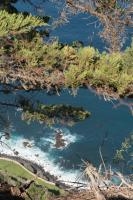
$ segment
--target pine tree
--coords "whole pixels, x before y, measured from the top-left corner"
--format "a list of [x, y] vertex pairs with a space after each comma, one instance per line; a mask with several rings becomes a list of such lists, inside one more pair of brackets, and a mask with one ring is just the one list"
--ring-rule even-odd
[[15, 14], [10, 14], [4, 10], [2, 11], [0, 11], [0, 37], [7, 36], [11, 35], [24, 33], [29, 32], [33, 29], [37, 27], [44, 26], [48, 25], [41, 19], [41, 18], [30, 15], [29, 16], [25, 16], [21, 13], [19, 14], [13, 13]]

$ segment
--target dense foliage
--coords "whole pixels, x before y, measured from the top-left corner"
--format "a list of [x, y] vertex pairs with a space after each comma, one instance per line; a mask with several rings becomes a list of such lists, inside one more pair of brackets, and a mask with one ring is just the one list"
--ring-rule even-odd
[[1, 24], [0, 29], [0, 37], [6, 36], [10, 34], [14, 35], [16, 34], [20, 34], [22, 33], [31, 31], [34, 28], [38, 26], [43, 26], [47, 24], [45, 23], [44, 22], [44, 21], [37, 17], [31, 16], [33, 15], [25, 16], [23, 14], [19, 14], [19, 15], [14, 13], [13, 15], [9, 14], [4, 10], [5, 11], [0, 11], [0, 20]]
[[1, 37], [0, 52], [0, 81], [3, 83], [12, 84], [16, 87], [26, 89], [42, 88], [46, 88], [49, 90], [52, 88], [60, 89], [61, 87], [65, 87], [75, 89], [81, 86], [93, 86], [96, 88], [103, 88], [108, 94], [108, 91], [115, 92], [120, 95], [127, 95], [133, 92], [133, 43], [123, 52], [118, 52], [110, 54], [105, 52], [101, 53], [97, 50], [92, 47], [79, 47], [79, 48], [66, 45], [65, 46], [60, 44], [56, 41], [51, 43], [44, 42], [42, 38], [39, 34], [35, 34], [34, 37], [30, 38], [29, 35], [19, 36], [15, 36], [10, 33], [10, 38]]
[[22, 119], [27, 121], [29, 123], [32, 121], [37, 121], [41, 123], [44, 123], [50, 126], [56, 124], [63, 124], [71, 126], [76, 122], [84, 120], [90, 116], [91, 114], [90, 112], [86, 111], [81, 107], [76, 107], [68, 105], [58, 104], [60, 105], [45, 105], [39, 102], [34, 103], [36, 104], [31, 104], [31, 102], [27, 101], [28, 102], [21, 101], [20, 104], [21, 104], [21, 108], [23, 108], [22, 117]]

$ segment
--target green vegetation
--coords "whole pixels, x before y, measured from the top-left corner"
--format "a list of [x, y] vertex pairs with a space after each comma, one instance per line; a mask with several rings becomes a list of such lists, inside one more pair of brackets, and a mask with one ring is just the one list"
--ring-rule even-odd
[[[46, 88], [49, 90], [54, 88], [58, 91], [62, 87], [76, 89], [79, 87], [88, 85], [92, 86], [96, 88], [101, 88], [107, 91], [111, 92], [115, 92], [119, 95], [123, 96], [132, 93], [133, 77], [133, 43], [123, 52], [116, 52], [110, 54], [106, 52], [101, 53], [97, 50], [92, 47], [74, 47], [66, 45], [65, 46], [60, 44], [56, 41], [51, 43], [47, 43], [43, 41], [42, 37], [38, 33], [34, 32], [30, 32], [31, 28], [36, 26], [40, 26], [46, 24], [40, 19], [35, 17], [29, 16], [25, 17], [21, 14], [9, 14], [5, 11], [0, 11], [0, 17], [2, 25], [0, 31], [1, 40], [0, 49], [0, 81], [5, 83], [5, 79], [9, 83], [15, 83], [15, 86], [20, 85], [22, 88], [27, 90], [33, 88]], [[2, 78], [6, 75], [6, 79]], [[19, 34], [26, 32], [26, 34]], [[28, 30], [30, 33], [27, 33]], [[16, 35], [14, 38], [14, 34]], [[10, 34], [10, 38], [8, 37]]]
[[[48, 92], [51, 91], [58, 94], [63, 88], [72, 89], [73, 92], [80, 87], [86, 87], [90, 86], [96, 89], [102, 89], [104, 94], [113, 95], [114, 93], [120, 96], [127, 96], [133, 93], [133, 43], [124, 51], [120, 51], [122, 46], [126, 28], [132, 21], [132, 12], [128, 8], [128, 13], [123, 10], [123, 7], [119, 7], [119, 1], [95, 1], [95, 4], [86, 4], [81, 3], [81, 5], [75, 1], [67, 1], [69, 6], [74, 9], [74, 11], [88, 12], [97, 17], [103, 26], [103, 31], [101, 36], [108, 44], [110, 53], [106, 52], [101, 53], [96, 49], [90, 46], [86, 47], [65, 45], [61, 44], [57, 41], [46, 42], [37, 29], [39, 27], [47, 25], [41, 18], [30, 15], [18, 14], [10, 14], [4, 10], [0, 12], [0, 19], [1, 23], [0, 30], [0, 81], [6, 89], [5, 91], [27, 90], [42, 89], [47, 89]], [[29, 120], [28, 122], [36, 120], [50, 125], [59, 122], [59, 121], [72, 123], [72, 121], [76, 122], [80, 120], [83, 120], [90, 116], [90, 113], [81, 108], [77, 108], [67, 105], [43, 105], [35, 101], [36, 105], [28, 104], [19, 105], [23, 108], [23, 119]], [[35, 199], [46, 200], [48, 194], [60, 194], [64, 193], [62, 190], [33, 175], [25, 169], [12, 161], [0, 160], [0, 169], [3, 179], [10, 184], [15, 184], [18, 188], [26, 180], [36, 180], [27, 191]], [[131, 150], [133, 143], [133, 139], [132, 135], [130, 137], [125, 139], [120, 148], [116, 153], [115, 160], [123, 161], [128, 152], [133, 157]], [[3, 101], [0, 105], [4, 105]]]
[[[122, 143], [120, 149], [119, 148], [116, 152], [115, 158], [114, 156], [114, 161], [117, 162], [125, 161], [125, 157], [127, 159], [128, 156], [129, 160], [130, 161], [131, 161], [133, 156], [133, 150], [132, 152], [133, 142], [133, 134], [130, 134], [128, 138], [127, 136], [124, 141]], [[129, 167], [132, 168], [133, 168], [133, 164], [132, 166]], [[132, 162], [131, 163], [132, 165]]]
[[[5, 181], [9, 184], [12, 185], [19, 187], [28, 180], [28, 181], [32, 180], [36, 180], [35, 181], [30, 187], [27, 192], [29, 193], [31, 197], [36, 197], [36, 195], [40, 195], [39, 196], [38, 198], [41, 200], [45, 200], [46, 194], [47, 192], [50, 196], [50, 192], [52, 194], [59, 195], [64, 194], [64, 191], [55, 186], [51, 184], [46, 182], [45, 180], [41, 179], [40, 179], [34, 175], [33, 175], [25, 169], [16, 163], [12, 161], [4, 160], [0, 159], [0, 173], [3, 174], [4, 180]], [[29, 199], [28, 197], [27, 200]], [[1, 176], [0, 178], [1, 180]]]
[[[133, 44], [123, 52], [119, 52], [110, 54], [103, 52], [101, 55], [97, 50], [92, 47], [88, 47], [74, 48], [70, 46], [62, 46], [56, 42], [49, 44], [43, 43], [41, 36], [37, 35], [32, 40], [24, 39], [11, 39], [11, 44], [10, 46], [5, 43], [0, 45], [1, 46], [0, 53], [0, 57], [6, 57], [6, 59], [1, 59], [1, 67], [0, 79], [4, 80], [3, 79], [3, 74], [6, 75], [9, 82], [13, 82], [19, 80], [21, 84], [24, 89], [37, 88], [50, 88], [57, 87], [57, 90], [63, 87], [75, 89], [81, 86], [86, 85], [94, 86], [96, 88], [102, 88], [106, 90], [111, 90], [111, 91], [123, 96], [131, 92], [132, 92], [133, 78]], [[8, 74], [7, 60], [11, 60], [12, 64], [12, 70], [14, 70], [14, 64], [17, 68], [17, 73], [19, 73], [19, 77], [18, 75], [12, 71], [12, 76]]]
[[68, 105], [58, 104], [60, 105], [45, 105], [38, 102], [36, 105], [30, 104], [30, 102], [27, 102], [27, 104], [24, 104], [23, 109], [22, 118], [30, 123], [30, 121], [37, 121], [42, 122], [49, 125], [58, 124], [58, 123], [70, 125], [70, 126], [79, 121], [85, 120], [87, 118], [91, 115], [91, 113], [87, 111], [86, 111], [81, 107], [75, 107]]
[[66, 82], [68, 86], [76, 87], [86, 82], [92, 86], [97, 87], [107, 88], [111, 88], [113, 90], [112, 91], [116, 92], [120, 95], [124, 95], [127, 91], [129, 87], [130, 84], [133, 84], [133, 62], [127, 63], [127, 57], [130, 57], [130, 61], [131, 59], [131, 52], [133, 52], [133, 43], [130, 49], [129, 47], [125, 52], [114, 53], [112, 54], [102, 53], [101, 55], [98, 51], [91, 47], [87, 47], [83, 48], [78, 51], [78, 64], [69, 66], [68, 70], [65, 73]]
[[16, 34], [21, 34], [27, 32], [29, 32], [36, 27], [41, 26], [43, 26], [47, 24], [41, 19], [37, 17], [31, 16], [33, 15], [25, 16], [22, 14], [10, 14], [4, 10], [2, 11], [0, 11], [0, 20], [1, 24], [0, 29], [0, 37], [6, 36], [11, 34], [15, 35]]
[[29, 68], [34, 67], [45, 67], [44, 70], [50, 69], [52, 70], [57, 64], [59, 60], [60, 54], [58, 44], [54, 43], [50, 45], [45, 44], [44, 46], [43, 40], [39, 35], [38, 33], [36, 36], [37, 37], [32, 38], [32, 40], [27, 41], [29, 40], [23, 38], [18, 40], [18, 39], [13, 40], [12, 47], [10, 54], [13, 54], [14, 56], [15, 61], [18, 61], [15, 63], [22, 66], [20, 67], [25, 67]]

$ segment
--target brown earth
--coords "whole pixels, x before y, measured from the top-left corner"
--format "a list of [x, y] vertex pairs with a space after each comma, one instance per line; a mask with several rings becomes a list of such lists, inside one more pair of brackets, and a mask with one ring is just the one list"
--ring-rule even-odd
[[24, 200], [24, 198], [20, 196], [20, 192], [18, 188], [15, 187], [13, 188], [6, 183], [2, 183], [1, 185], [0, 183], [0, 200]]
[[[120, 187], [122, 188], [115, 187], [111, 187], [105, 191], [103, 191], [101, 192], [103, 196], [104, 196], [106, 200], [133, 200], [133, 190], [130, 189], [126, 187]], [[21, 196], [20, 194], [21, 194], [20, 190], [16, 187], [9, 186], [7, 183], [2, 183], [4, 184], [0, 184], [0, 200], [25, 200], [24, 195]], [[50, 197], [49, 200], [101, 200], [96, 198], [94, 193], [92, 191], [88, 190], [83, 190], [85, 191], [75, 191], [69, 192], [67, 196], [63, 197], [64, 196], [58, 197]], [[32, 199], [32, 200], [36, 200], [33, 196]]]
[[[133, 200], [133, 190], [130, 189], [126, 187], [116, 188], [117, 187], [112, 187], [110, 188], [105, 191], [103, 191], [101, 192], [103, 196], [104, 196], [106, 200]], [[78, 192], [74, 191], [76, 192], [71, 192], [67, 195], [69, 196], [64, 197], [60, 197], [51, 199], [52, 200], [100, 200], [102, 199], [97, 199], [95, 195], [92, 191], [88, 190], [89, 191], [85, 190], [87, 191]]]

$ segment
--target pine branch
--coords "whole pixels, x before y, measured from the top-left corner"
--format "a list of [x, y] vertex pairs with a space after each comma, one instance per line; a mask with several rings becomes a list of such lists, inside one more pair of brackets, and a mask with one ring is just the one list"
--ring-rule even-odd
[[0, 11], [0, 37], [9, 36], [7, 35], [14, 34], [20, 34], [25, 33], [30, 31], [36, 27], [41, 26], [45, 26], [48, 24], [43, 21], [43, 20], [38, 17], [32, 16], [33, 15], [25, 16], [22, 14], [10, 14], [4, 10], [2, 11]]

